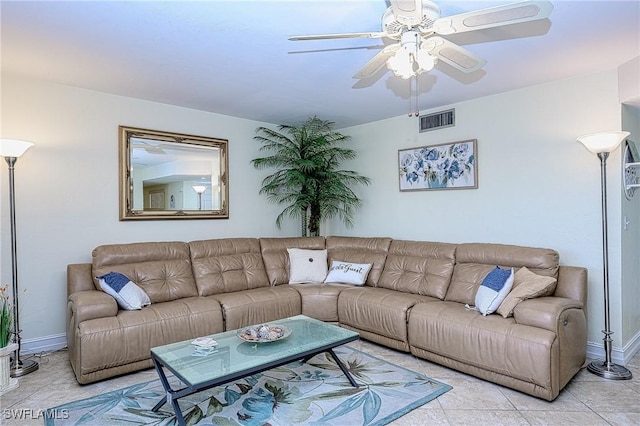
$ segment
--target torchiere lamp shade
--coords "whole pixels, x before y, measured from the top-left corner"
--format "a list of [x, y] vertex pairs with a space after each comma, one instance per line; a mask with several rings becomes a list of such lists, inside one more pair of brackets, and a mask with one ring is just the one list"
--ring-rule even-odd
[[0, 156], [5, 157], [19, 157], [25, 153], [28, 149], [34, 145], [34, 143], [22, 140], [12, 139], [0, 139]]
[[630, 135], [630, 133], [625, 131], [617, 131], [615, 132], [603, 132], [585, 135], [578, 137], [577, 140], [583, 144], [590, 151], [596, 154], [604, 152], [611, 152], [615, 150], [626, 137]]

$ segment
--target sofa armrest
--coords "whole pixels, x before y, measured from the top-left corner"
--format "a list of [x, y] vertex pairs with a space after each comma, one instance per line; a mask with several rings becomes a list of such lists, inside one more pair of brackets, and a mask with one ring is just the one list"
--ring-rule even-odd
[[92, 263], [84, 263], [82, 264], [71, 264], [67, 265], [67, 295], [82, 291], [97, 290], [93, 283], [92, 272]]
[[74, 370], [77, 375], [80, 368], [80, 340], [79, 332], [80, 324], [85, 321], [99, 318], [110, 317], [115, 317], [118, 312], [118, 308], [116, 300], [111, 296], [101, 291], [95, 290], [87, 290], [85, 291], [76, 291], [69, 294], [67, 302], [67, 333], [66, 333], [69, 358]]
[[118, 307], [116, 300], [111, 296], [103, 292], [95, 290], [82, 291], [71, 294], [68, 298], [68, 305], [69, 321], [76, 325], [88, 320], [105, 317], [113, 317], [117, 315]]
[[573, 299], [577, 300], [583, 303], [585, 310], [587, 305], [588, 285], [587, 276], [588, 274], [587, 269], [582, 267], [568, 266], [559, 266], [558, 281], [554, 296]]
[[579, 310], [583, 310], [583, 303], [577, 300], [560, 297], [551, 296], [547, 297], [542, 297], [523, 301], [517, 305], [514, 311], [514, 319], [519, 324], [528, 325], [548, 330], [558, 334], [560, 326], [566, 326], [567, 316], [562, 314], [567, 311], [575, 309]]
[[586, 360], [587, 336], [587, 324], [586, 313], [582, 302], [571, 298], [551, 296], [526, 300], [517, 305], [514, 311], [515, 322], [548, 330], [555, 333], [558, 353], [555, 367], [558, 371], [557, 382], [557, 389], [562, 389], [579, 370]]

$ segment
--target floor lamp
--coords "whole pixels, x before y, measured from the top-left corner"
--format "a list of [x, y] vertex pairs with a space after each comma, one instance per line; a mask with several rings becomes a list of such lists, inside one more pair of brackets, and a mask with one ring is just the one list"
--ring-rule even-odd
[[20, 357], [21, 342], [19, 320], [18, 276], [17, 271], [16, 231], [15, 210], [14, 171], [16, 160], [35, 144], [26, 141], [11, 139], [0, 139], [0, 156], [4, 157], [9, 167], [10, 226], [11, 232], [12, 277], [13, 311], [14, 342], [18, 344], [10, 368], [10, 373], [11, 377], [19, 377], [32, 372], [38, 369], [38, 363], [32, 360], [22, 361]]
[[613, 333], [610, 329], [609, 277], [608, 274], [608, 246], [607, 223], [607, 206], [606, 161], [610, 153], [616, 149], [620, 144], [630, 133], [628, 132], [605, 132], [586, 135], [577, 138], [586, 148], [597, 155], [601, 163], [601, 178], [602, 212], [603, 258], [604, 297], [605, 309], [605, 320], [604, 341], [605, 359], [593, 361], [587, 365], [587, 369], [592, 373], [607, 379], [620, 380], [632, 379], [632, 373], [623, 366], [612, 363], [611, 359], [612, 341], [611, 336]]
[[199, 206], [198, 210], [202, 210], [202, 195], [206, 190], [206, 186], [200, 185], [194, 185], [196, 186], [191, 186], [198, 195], [198, 197], [199, 203], [198, 201]]

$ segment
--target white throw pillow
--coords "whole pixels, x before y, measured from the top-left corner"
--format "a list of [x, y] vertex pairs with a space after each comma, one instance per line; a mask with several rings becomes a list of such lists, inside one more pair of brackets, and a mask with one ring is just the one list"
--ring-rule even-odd
[[496, 311], [512, 288], [514, 280], [514, 273], [513, 268], [509, 269], [504, 269], [497, 267], [486, 276], [477, 292], [475, 300], [475, 308], [485, 316]]
[[145, 291], [124, 275], [116, 272], [110, 272], [97, 278], [101, 289], [116, 299], [117, 303], [122, 309], [129, 310], [137, 310], [152, 303]]
[[372, 268], [372, 264], [362, 264], [338, 261], [332, 261], [328, 276], [327, 277], [324, 282], [342, 283], [352, 284], [360, 286], [365, 284], [369, 272]]
[[287, 248], [289, 256], [289, 284], [312, 283], [322, 283], [327, 275], [327, 250], [311, 250], [305, 249]]

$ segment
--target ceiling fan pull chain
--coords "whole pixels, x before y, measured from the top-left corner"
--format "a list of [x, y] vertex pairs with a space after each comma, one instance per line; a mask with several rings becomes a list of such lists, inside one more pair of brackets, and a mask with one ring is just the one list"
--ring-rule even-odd
[[408, 80], [409, 88], [409, 111], [408, 116], [411, 117], [412, 117], [413, 113], [412, 108], [412, 83], [413, 77]]
[[415, 109], [415, 116], [416, 118], [419, 117], [419, 106], [418, 102], [419, 88], [419, 82], [417, 74], [415, 77]]
[[[415, 90], [413, 93], [415, 101], [415, 117], [418, 117], [418, 90], [419, 86], [418, 79], [418, 75], [420, 72], [420, 66], [418, 62], [417, 63], [419, 45], [420, 43], [419, 35], [416, 32], [415, 36], [414, 57], [415, 61], [413, 65], [414, 71], [413, 79], [415, 82], [414, 87], [415, 85]], [[410, 98], [412, 94], [410, 90]]]

